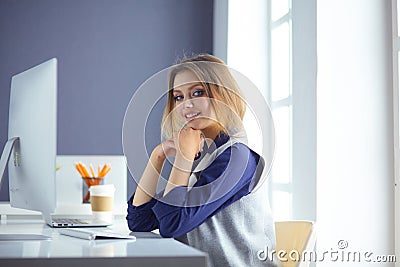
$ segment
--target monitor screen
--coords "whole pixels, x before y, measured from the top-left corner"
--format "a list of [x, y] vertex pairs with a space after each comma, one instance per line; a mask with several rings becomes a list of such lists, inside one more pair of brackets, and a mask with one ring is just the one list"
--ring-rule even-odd
[[[11, 207], [40, 211], [47, 218], [56, 208], [56, 191], [55, 182], [57, 142], [57, 60], [54, 58], [12, 77], [10, 97], [9, 114], [8, 141], [3, 152], [0, 165], [4, 165], [8, 158], [9, 190]], [[7, 147], [10, 155], [7, 155]], [[0, 171], [0, 176], [4, 174]]]

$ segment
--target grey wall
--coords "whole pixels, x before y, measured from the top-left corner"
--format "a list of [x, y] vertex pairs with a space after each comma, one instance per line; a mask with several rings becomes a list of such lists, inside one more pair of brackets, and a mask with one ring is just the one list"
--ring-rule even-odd
[[[28, 0], [0, 0], [0, 145], [1, 151], [7, 139], [8, 115], [8, 106], [11, 76], [26, 69], [53, 57], [57, 57], [59, 70], [58, 82], [58, 154], [63, 155], [71, 154], [104, 155], [122, 154], [122, 126], [125, 110], [136, 88], [153, 74], [170, 65], [184, 54], [212, 52], [212, 32], [213, 0], [207, 0]], [[8, 183], [4, 181], [0, 193], [0, 200], [8, 200]], [[129, 194], [133, 191], [134, 185], [132, 179], [128, 179], [128, 190]], [[159, 134], [155, 132], [153, 140], [157, 142]], [[154, 122], [155, 127], [159, 127], [158, 122]]]

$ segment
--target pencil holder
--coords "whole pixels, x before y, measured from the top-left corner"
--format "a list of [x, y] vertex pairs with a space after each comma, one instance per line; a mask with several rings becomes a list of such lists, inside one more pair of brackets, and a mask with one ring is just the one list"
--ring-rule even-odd
[[103, 179], [110, 171], [111, 170], [111, 166], [109, 163], [102, 166], [100, 164], [97, 168], [97, 174], [96, 176], [95, 171], [92, 164], [89, 165], [90, 168], [88, 172], [88, 170], [84, 164], [80, 162], [78, 162], [74, 164], [76, 169], [81, 176], [83, 181], [82, 182], [82, 203], [89, 203], [90, 201], [90, 193], [89, 188], [94, 185], [97, 185], [104, 184]]
[[89, 188], [94, 185], [100, 185], [104, 184], [104, 180], [103, 178], [91, 177], [82, 177], [83, 182], [82, 189], [82, 203], [90, 203], [90, 193]]

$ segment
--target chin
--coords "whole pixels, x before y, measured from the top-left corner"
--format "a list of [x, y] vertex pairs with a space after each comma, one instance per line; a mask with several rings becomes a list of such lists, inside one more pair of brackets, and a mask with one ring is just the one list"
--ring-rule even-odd
[[197, 130], [201, 130], [205, 128], [205, 127], [204, 123], [200, 120], [192, 120], [187, 123], [187, 127], [193, 128], [193, 129]]
[[200, 130], [202, 129], [201, 125], [200, 125], [197, 123], [188, 122], [186, 126], [192, 128], [196, 130]]

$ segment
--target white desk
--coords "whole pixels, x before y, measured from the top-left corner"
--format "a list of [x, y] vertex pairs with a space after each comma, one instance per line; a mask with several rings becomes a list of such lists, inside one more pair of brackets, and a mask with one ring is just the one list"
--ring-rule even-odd
[[[39, 221], [25, 222], [14, 220], [0, 225], [0, 234], [9, 234], [13, 233], [26, 234], [39, 234], [51, 236], [51, 240], [31, 241], [0, 241], [0, 266], [27, 266], [88, 267], [92, 266], [99, 267], [105, 266], [109, 267], [138, 266], [189, 266], [193, 267], [200, 266], [206, 266], [206, 262], [207, 254], [185, 245], [173, 239], [168, 238], [164, 238], [152, 233], [136, 233], [137, 240], [102, 240], [90, 241], [71, 237], [59, 234], [57, 229], [51, 228]], [[127, 235], [129, 231], [123, 219], [110, 228], [113, 231]]]

